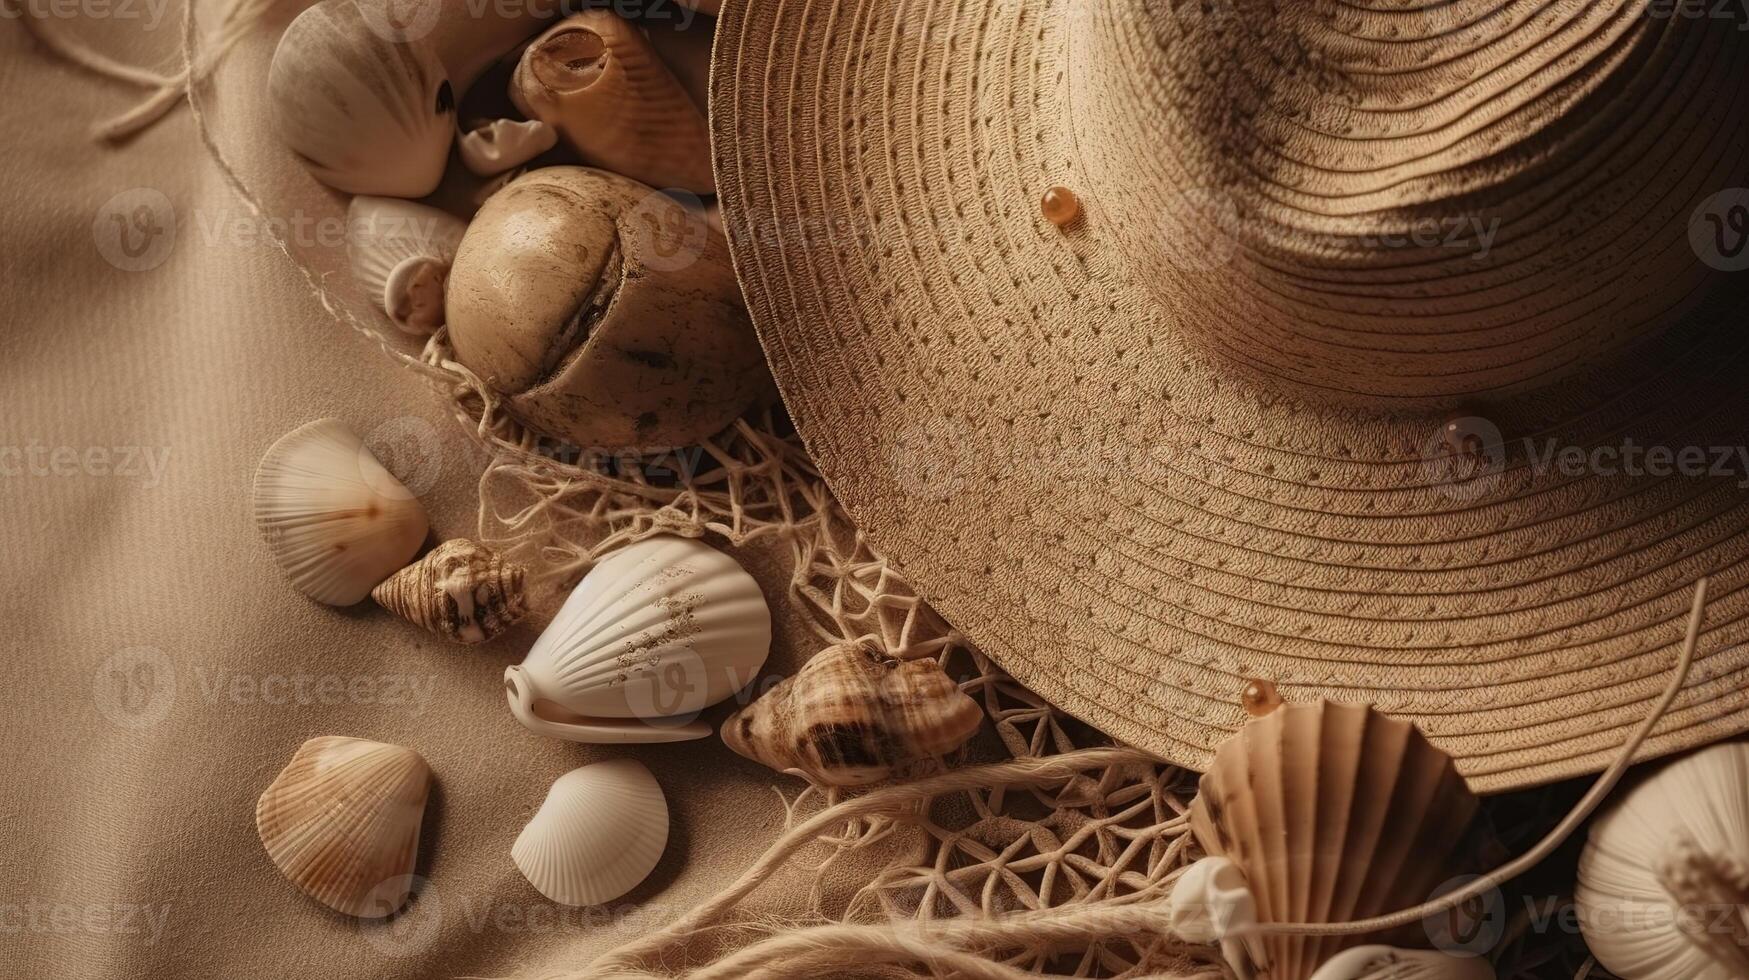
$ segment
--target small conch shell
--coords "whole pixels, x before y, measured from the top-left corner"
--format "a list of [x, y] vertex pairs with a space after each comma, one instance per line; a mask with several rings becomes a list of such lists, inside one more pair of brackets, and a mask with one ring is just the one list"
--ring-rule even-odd
[[934, 660], [899, 661], [866, 644], [853, 642], [827, 647], [798, 671], [723, 723], [722, 740], [737, 753], [781, 771], [797, 770], [825, 785], [860, 786], [886, 779], [902, 764], [950, 753], [971, 738], [984, 719], [981, 709]]
[[444, 295], [451, 266], [467, 223], [442, 210], [404, 200], [361, 195], [354, 198], [348, 208], [348, 248], [352, 274], [369, 295], [376, 299], [392, 322], [405, 333], [428, 335], [445, 323]]
[[1495, 980], [1496, 973], [1489, 961], [1479, 956], [1460, 956], [1434, 950], [1413, 950], [1374, 945], [1348, 949], [1327, 961], [1312, 974], [1310, 980]]
[[512, 859], [528, 881], [544, 896], [566, 906], [595, 906], [620, 897], [641, 883], [659, 862], [666, 847], [669, 829], [669, 813], [664, 794], [652, 774], [642, 763], [629, 759], [617, 759], [578, 768], [559, 778], [512, 847]]
[[482, 123], [458, 135], [458, 150], [463, 163], [475, 175], [489, 178], [518, 168], [556, 146], [558, 134], [551, 126], [539, 120], [526, 121], [509, 119], [498, 119]]
[[418, 753], [404, 747], [349, 737], [327, 736], [307, 740], [262, 795], [256, 807], [257, 828], [262, 844], [278, 869], [305, 893], [341, 913], [366, 918], [384, 918], [402, 906], [410, 893], [423, 815], [431, 780], [430, 769]]
[[708, 128], [705, 115], [638, 28], [610, 10], [595, 9], [576, 14], [547, 29], [525, 52], [515, 71], [510, 92], [513, 102], [524, 115], [550, 123], [585, 162], [662, 189], [677, 188], [700, 194], [715, 193]]
[[268, 449], [257, 470], [254, 483], [254, 516], [273, 557], [299, 590], [319, 601], [340, 607], [363, 601], [376, 585], [412, 560], [428, 533], [428, 519], [419, 499], [386, 470], [354, 432], [334, 418], [309, 423], [280, 438]]
[[527, 611], [524, 592], [525, 568], [505, 560], [482, 546], [461, 538], [442, 543], [422, 559], [394, 574], [370, 593], [383, 608], [431, 632], [458, 642], [472, 644], [491, 640], [524, 616]]

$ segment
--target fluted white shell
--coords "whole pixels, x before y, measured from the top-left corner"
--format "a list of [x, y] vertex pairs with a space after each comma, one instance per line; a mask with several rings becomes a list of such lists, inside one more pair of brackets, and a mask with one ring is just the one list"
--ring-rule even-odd
[[1351, 948], [1337, 954], [1318, 968], [1309, 980], [1495, 980], [1496, 973], [1487, 959], [1477, 956], [1458, 956], [1435, 950], [1407, 950], [1378, 945]]
[[440, 209], [399, 199], [361, 195], [354, 197], [348, 208], [347, 239], [350, 264], [354, 278], [399, 329], [412, 334], [430, 334], [444, 323], [444, 293], [448, 275], [467, 223]]
[[598, 742], [678, 741], [709, 736], [711, 728], [693, 716], [752, 682], [767, 657], [771, 640], [771, 615], [759, 586], [732, 558], [695, 539], [663, 535], [629, 545], [597, 564], [568, 598], [522, 662], [505, 671], [506, 694], [513, 714], [534, 732], [577, 741]]
[[542, 120], [495, 119], [481, 124], [457, 135], [458, 150], [463, 163], [474, 174], [481, 177], [493, 177], [521, 166], [557, 145], [558, 131]]
[[355, 433], [337, 419], [322, 419], [305, 425], [280, 438], [268, 450], [255, 473], [253, 513], [273, 558], [301, 592], [330, 605], [347, 606], [362, 601], [379, 583], [409, 563], [428, 533], [428, 518], [419, 500], [385, 469]]
[[353, 0], [322, 0], [296, 17], [279, 40], [269, 73], [269, 97], [278, 134], [319, 182], [348, 193], [414, 198], [430, 194], [442, 179], [455, 129], [455, 91], [432, 47], [422, 41], [397, 40], [383, 16], [367, 17]]
[[[1740, 935], [1717, 931], [1718, 924], [1735, 922], [1740, 930], [1749, 906], [1744, 882], [1749, 878], [1749, 743], [1731, 742], [1714, 745], [1672, 762], [1618, 797], [1593, 823], [1579, 863], [1575, 899], [1580, 925], [1591, 951], [1602, 966], [1626, 980], [1734, 980], [1749, 975], [1749, 953]], [[1692, 887], [1699, 902], [1679, 898], [1666, 882]], [[1718, 877], [1702, 872], [1709, 864]]]
[[652, 774], [642, 763], [629, 759], [617, 759], [578, 768], [556, 780], [540, 808], [511, 847], [513, 860], [530, 883], [545, 897], [568, 906], [600, 905], [624, 895], [643, 881], [656, 866], [666, 848], [670, 818], [664, 794]]
[[367, 918], [390, 916], [408, 897], [432, 774], [420, 754], [404, 747], [349, 737], [325, 736], [307, 740], [257, 801], [257, 831], [268, 856], [283, 874], [309, 896], [342, 913]]

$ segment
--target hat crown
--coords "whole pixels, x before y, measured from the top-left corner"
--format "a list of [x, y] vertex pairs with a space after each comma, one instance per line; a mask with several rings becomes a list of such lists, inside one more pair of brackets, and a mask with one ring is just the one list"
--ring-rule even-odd
[[1133, 277], [1151, 285], [1166, 315], [1207, 349], [1266, 376], [1333, 396], [1398, 404], [1448, 402], [1543, 385], [1687, 328], [1720, 279], [1689, 240], [1697, 205], [1745, 181], [1747, 46], [1731, 21], [1656, 15], [1644, 0], [1605, 0], [1576, 4], [1451, 0], [1368, 10], [1355, 5], [1254, 0], [1101, 0], [1076, 16], [1069, 68], [1078, 148], [1095, 217], [1118, 238]]

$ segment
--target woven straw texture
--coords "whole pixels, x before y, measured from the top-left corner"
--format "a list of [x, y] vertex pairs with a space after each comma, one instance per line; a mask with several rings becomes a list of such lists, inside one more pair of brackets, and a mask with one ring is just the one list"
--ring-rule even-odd
[[[1644, 3], [1170, 4], [1162, 0], [940, 0], [902, 3], [789, 0], [729, 5], [718, 32], [711, 105], [725, 223], [756, 324], [800, 435], [850, 516], [943, 615], [1028, 688], [1118, 738], [1195, 769], [1244, 719], [1238, 696], [1250, 677], [1273, 681], [1289, 699], [1365, 701], [1417, 723], [1484, 793], [1528, 786], [1600, 769], [1656, 694], [1675, 653], [1691, 583], [1704, 572], [1717, 576], [1695, 679], [1644, 754], [1699, 745], [1749, 727], [1749, 536], [1743, 468], [1684, 476], [1607, 455], [1629, 446], [1718, 457], [1743, 445], [1744, 283], [1706, 262], [1696, 230], [1708, 199], [1749, 182], [1749, 46], [1733, 19], [1665, 17]], [[1057, 184], [1079, 192], [1081, 217], [1060, 229], [1041, 216], [1040, 194]]]

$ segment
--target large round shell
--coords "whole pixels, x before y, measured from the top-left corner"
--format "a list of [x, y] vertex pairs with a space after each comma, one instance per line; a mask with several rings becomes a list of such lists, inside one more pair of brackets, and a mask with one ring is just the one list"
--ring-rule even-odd
[[474, 644], [491, 640], [526, 615], [525, 568], [469, 540], [455, 539], [443, 543], [417, 562], [392, 575], [373, 590], [371, 595], [383, 608], [433, 633], [459, 643]]
[[751, 683], [766, 659], [771, 643], [771, 615], [757, 583], [732, 558], [694, 539], [660, 535], [625, 547], [596, 565], [572, 593], [522, 663], [506, 670], [507, 695], [512, 712], [533, 731], [579, 741], [674, 741], [708, 736], [709, 725], [695, 720], [696, 713]]
[[690, 445], [727, 427], [769, 388], [763, 357], [744, 308], [723, 237], [704, 218], [675, 200], [623, 177], [587, 168], [555, 167], [532, 171], [490, 197], [468, 226], [449, 279], [446, 316], [457, 359], [503, 395], [506, 410], [533, 429], [585, 449], [650, 451]]
[[959, 748], [980, 728], [984, 712], [934, 660], [899, 661], [864, 643], [844, 643], [820, 651], [802, 669], [724, 723], [723, 740], [736, 752], [781, 771], [798, 770], [822, 784], [844, 786], [864, 785], [886, 779], [906, 763], [940, 756]]
[[351, 193], [413, 198], [432, 193], [442, 178], [456, 126], [456, 97], [447, 74], [431, 47], [419, 40], [397, 40], [380, 13], [368, 17], [354, 0], [325, 0], [302, 11], [280, 38], [269, 73], [269, 98], [278, 135], [322, 184]]
[[386, 917], [402, 906], [409, 894], [431, 775], [425, 760], [409, 748], [355, 738], [327, 736], [307, 740], [257, 802], [257, 830], [268, 855], [283, 874], [309, 896], [342, 913], [365, 918]]
[[1715, 745], [1670, 763], [1619, 797], [1593, 823], [1579, 864], [1575, 900], [1586, 941], [1602, 967], [1628, 980], [1729, 980], [1749, 976], [1749, 764], [1749, 744], [1732, 742]]
[[444, 296], [448, 274], [467, 223], [442, 210], [404, 200], [360, 195], [349, 204], [347, 244], [351, 268], [355, 279], [401, 331], [416, 334], [430, 334], [445, 323]]
[[578, 768], [556, 780], [543, 803], [512, 846], [512, 858], [527, 880], [543, 895], [556, 902], [572, 906], [598, 905], [618, 898], [642, 882], [656, 866], [665, 850], [669, 828], [669, 813], [664, 794], [652, 774], [642, 763], [628, 759], [618, 759]]
[[411, 561], [426, 537], [429, 521], [418, 499], [381, 465], [359, 437], [337, 419], [324, 419], [309, 423], [282, 437], [270, 447], [256, 471], [253, 496], [255, 518], [273, 557], [299, 590], [321, 602], [343, 606], [361, 602], [377, 584]]
[[[1244, 874], [1260, 922], [1347, 922], [1422, 904], [1454, 873], [1452, 854], [1479, 803], [1448, 756], [1432, 745], [1412, 724], [1387, 717], [1368, 706], [1322, 702], [1284, 706], [1246, 726], [1219, 749], [1191, 809], [1191, 827], [1209, 854], [1230, 858]], [[1425, 930], [1418, 924], [1398, 935], [1343, 937], [1260, 936], [1243, 941], [1253, 966], [1274, 980], [1303, 980], [1340, 950], [1365, 943], [1425, 944]]]

